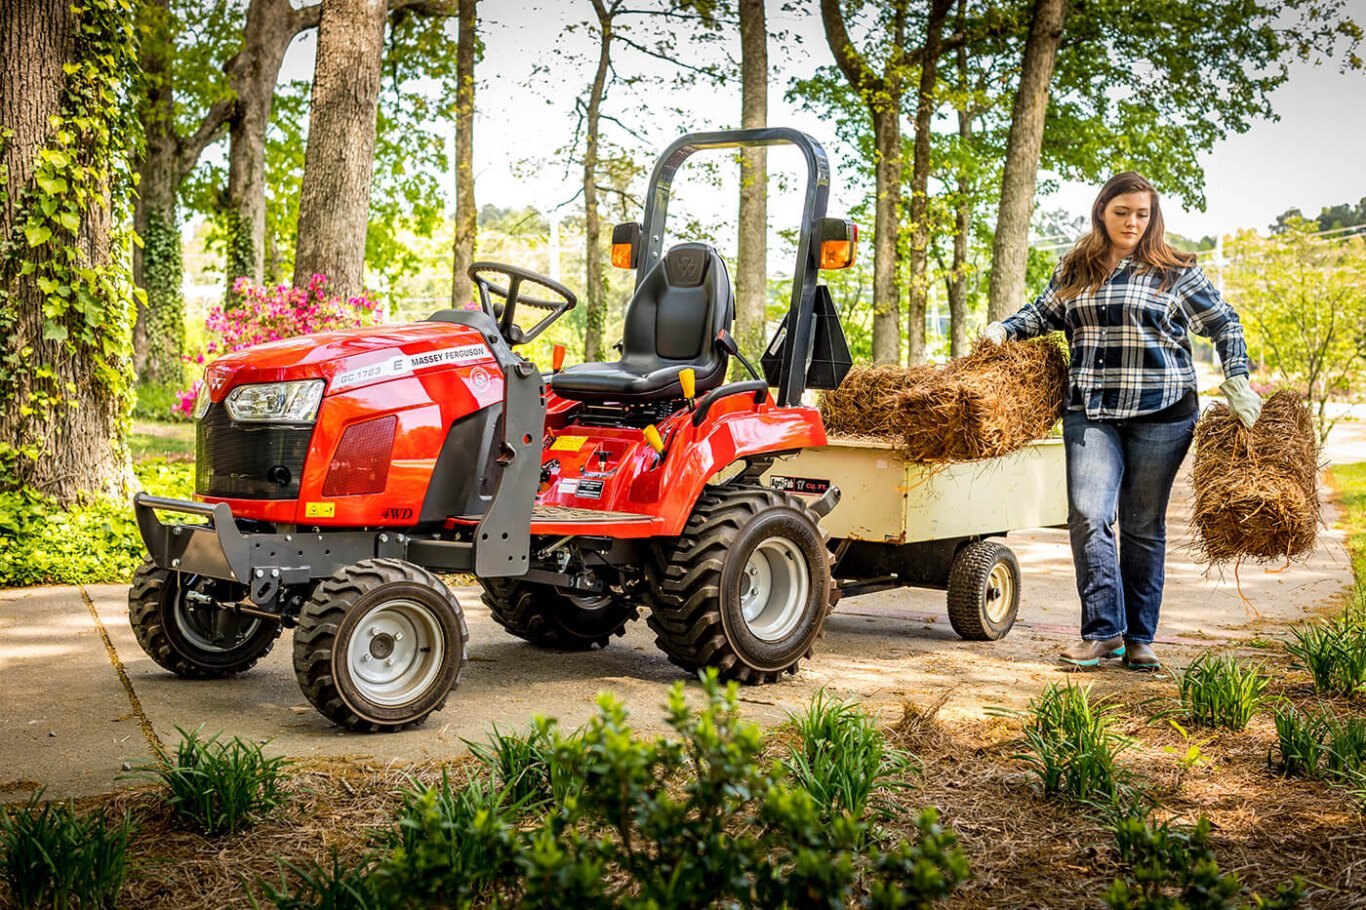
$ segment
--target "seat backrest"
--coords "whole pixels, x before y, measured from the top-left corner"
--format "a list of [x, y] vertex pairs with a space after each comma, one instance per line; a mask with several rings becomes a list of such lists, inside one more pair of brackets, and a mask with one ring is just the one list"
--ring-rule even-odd
[[734, 297], [725, 263], [713, 247], [703, 243], [684, 243], [673, 246], [637, 289], [626, 311], [621, 367], [642, 374], [665, 367], [690, 366], [696, 369], [699, 391], [705, 383], [715, 386], [724, 379], [728, 357], [714, 342], [720, 329], [730, 330], [734, 317]]

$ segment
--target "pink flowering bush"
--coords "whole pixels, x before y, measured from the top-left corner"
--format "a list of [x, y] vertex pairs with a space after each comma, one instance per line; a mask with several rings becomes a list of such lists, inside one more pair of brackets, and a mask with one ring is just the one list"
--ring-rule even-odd
[[[202, 364], [219, 356], [271, 341], [320, 332], [375, 324], [382, 319], [379, 302], [365, 295], [346, 298], [326, 293], [326, 275], [314, 274], [305, 289], [280, 285], [273, 288], [254, 284], [246, 276], [236, 279], [232, 290], [239, 300], [238, 305], [226, 311], [220, 306], [211, 307], [206, 317], [208, 340], [204, 350], [185, 358], [189, 362]], [[203, 380], [197, 380], [190, 388], [177, 392], [176, 413], [191, 416]]]

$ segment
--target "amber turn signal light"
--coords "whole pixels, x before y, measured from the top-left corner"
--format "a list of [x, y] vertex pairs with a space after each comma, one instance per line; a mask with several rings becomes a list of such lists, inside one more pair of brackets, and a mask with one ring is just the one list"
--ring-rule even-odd
[[824, 218], [819, 225], [819, 235], [820, 241], [818, 263], [820, 270], [840, 270], [851, 266], [856, 262], [858, 231], [857, 225], [852, 222], [835, 218]]
[[637, 221], [615, 225], [613, 229], [612, 236], [610, 261], [615, 268], [634, 269], [638, 264], [638, 253], [641, 246], [642, 232], [641, 226]]

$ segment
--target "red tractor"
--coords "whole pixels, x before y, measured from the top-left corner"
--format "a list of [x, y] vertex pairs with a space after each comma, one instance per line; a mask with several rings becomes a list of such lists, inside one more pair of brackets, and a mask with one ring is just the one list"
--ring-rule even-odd
[[[270, 650], [284, 627], [295, 627], [293, 665], [306, 698], [331, 721], [358, 730], [391, 730], [420, 722], [443, 705], [465, 664], [467, 634], [460, 604], [434, 572], [473, 572], [493, 617], [513, 635], [555, 649], [603, 647], [646, 607], [659, 647], [683, 669], [716, 667], [723, 676], [751, 683], [775, 681], [811, 652], [835, 596], [826, 544], [817, 522], [839, 499], [835, 487], [814, 503], [761, 484], [760, 477], [777, 456], [827, 442], [819, 412], [800, 401], [807, 384], [837, 384], [849, 364], [842, 333], [817, 270], [851, 265], [857, 237], [852, 223], [825, 217], [830, 173], [825, 152], [809, 136], [784, 128], [689, 134], [669, 146], [651, 177], [643, 223], [616, 227], [612, 261], [637, 271], [617, 361], [575, 365], [544, 374], [515, 351], [576, 305], [574, 293], [549, 278], [507, 265], [480, 262], [469, 269], [479, 293], [478, 308], [442, 310], [421, 323], [332, 332], [269, 343], [214, 361], [197, 405], [196, 502], [137, 494], [135, 510], [151, 558], [138, 570], [130, 595], [130, 621], [143, 649], [162, 667], [189, 678], [224, 677], [246, 670]], [[682, 243], [663, 249], [671, 182], [682, 161], [698, 150], [791, 143], [806, 157], [807, 182], [790, 309], [759, 374], [730, 336], [735, 302], [725, 263], [707, 243]], [[754, 378], [728, 383], [729, 358], [738, 356]], [[200, 519], [163, 522], [158, 513]]]

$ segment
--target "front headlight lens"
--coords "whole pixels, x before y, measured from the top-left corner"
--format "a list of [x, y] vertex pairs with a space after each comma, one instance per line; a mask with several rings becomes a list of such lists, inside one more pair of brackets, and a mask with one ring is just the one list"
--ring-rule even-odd
[[208, 409], [211, 402], [207, 381], [200, 380], [193, 407], [192, 415], [193, 419], [198, 420], [202, 419]]
[[324, 392], [325, 380], [317, 379], [285, 382], [256, 384], [238, 387], [227, 396], [225, 404], [232, 419], [241, 422], [311, 422], [316, 416]]

